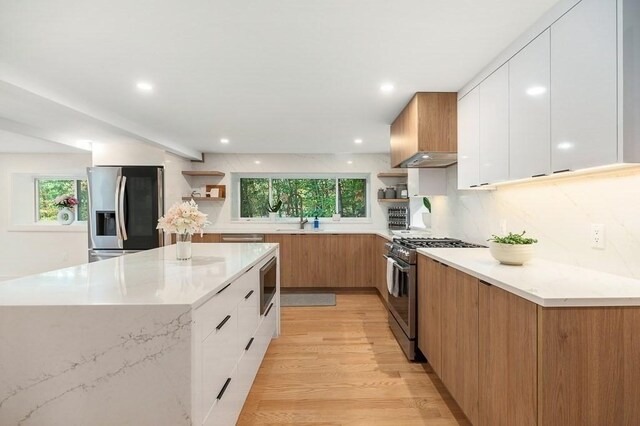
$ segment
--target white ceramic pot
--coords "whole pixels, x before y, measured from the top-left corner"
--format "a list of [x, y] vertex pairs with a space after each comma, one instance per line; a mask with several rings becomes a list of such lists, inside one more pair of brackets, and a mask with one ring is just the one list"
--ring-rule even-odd
[[70, 208], [64, 207], [65, 208], [61, 208], [57, 215], [57, 221], [62, 225], [70, 225], [74, 222], [75, 218], [74, 213]]
[[276, 212], [269, 212], [269, 218], [271, 222], [275, 221], [278, 216], [278, 213]]
[[425, 228], [430, 229], [431, 227], [431, 215], [433, 215], [429, 212], [423, 212], [422, 215], [422, 220], [425, 227]]
[[533, 258], [535, 248], [535, 244], [522, 244], [518, 245], [512, 244], [503, 244], [494, 242], [490, 242], [489, 245], [491, 255], [502, 264], [519, 266], [529, 261]]

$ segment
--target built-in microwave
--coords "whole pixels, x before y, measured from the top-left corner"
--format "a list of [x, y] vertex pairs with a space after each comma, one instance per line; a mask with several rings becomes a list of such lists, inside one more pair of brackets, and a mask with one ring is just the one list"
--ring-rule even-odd
[[277, 259], [275, 256], [265, 264], [260, 270], [260, 313], [263, 315], [274, 297], [277, 289]]

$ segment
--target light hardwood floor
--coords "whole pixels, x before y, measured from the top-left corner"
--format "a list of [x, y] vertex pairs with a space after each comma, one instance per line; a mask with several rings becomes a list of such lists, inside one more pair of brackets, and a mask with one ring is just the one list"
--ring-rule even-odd
[[376, 294], [338, 294], [336, 307], [295, 308], [291, 307], [282, 308], [282, 336], [271, 343], [239, 419], [238, 425], [392, 425], [396, 426], [425, 425], [470, 425], [428, 364], [408, 363], [387, 325], [387, 313]]

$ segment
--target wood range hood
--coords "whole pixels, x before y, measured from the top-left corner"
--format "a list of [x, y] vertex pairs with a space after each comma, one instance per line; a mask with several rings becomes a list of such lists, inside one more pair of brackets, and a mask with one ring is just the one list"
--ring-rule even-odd
[[457, 92], [417, 92], [391, 125], [390, 139], [391, 147], [391, 166], [405, 168], [439, 168], [449, 166], [457, 162]]

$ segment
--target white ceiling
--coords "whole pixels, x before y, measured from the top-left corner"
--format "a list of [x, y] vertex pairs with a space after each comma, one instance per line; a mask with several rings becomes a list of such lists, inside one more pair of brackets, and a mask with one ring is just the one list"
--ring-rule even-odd
[[58, 154], [71, 153], [87, 153], [87, 151], [62, 144], [31, 137], [2, 130], [0, 130], [0, 153], [54, 153]]
[[[552, 0], [196, 0], [185, 1], [129, 0], [0, 0], [0, 79], [148, 140], [190, 157], [199, 152], [292, 153], [388, 152], [388, 126], [415, 91], [457, 91], [556, 2]], [[154, 92], [141, 95], [134, 86], [140, 80], [152, 82]], [[397, 89], [387, 96], [379, 91], [380, 84], [393, 81]], [[218, 142], [223, 136], [232, 142], [226, 146]], [[362, 146], [353, 144], [355, 137], [364, 139]], [[76, 135], [91, 140], [92, 135]]]

